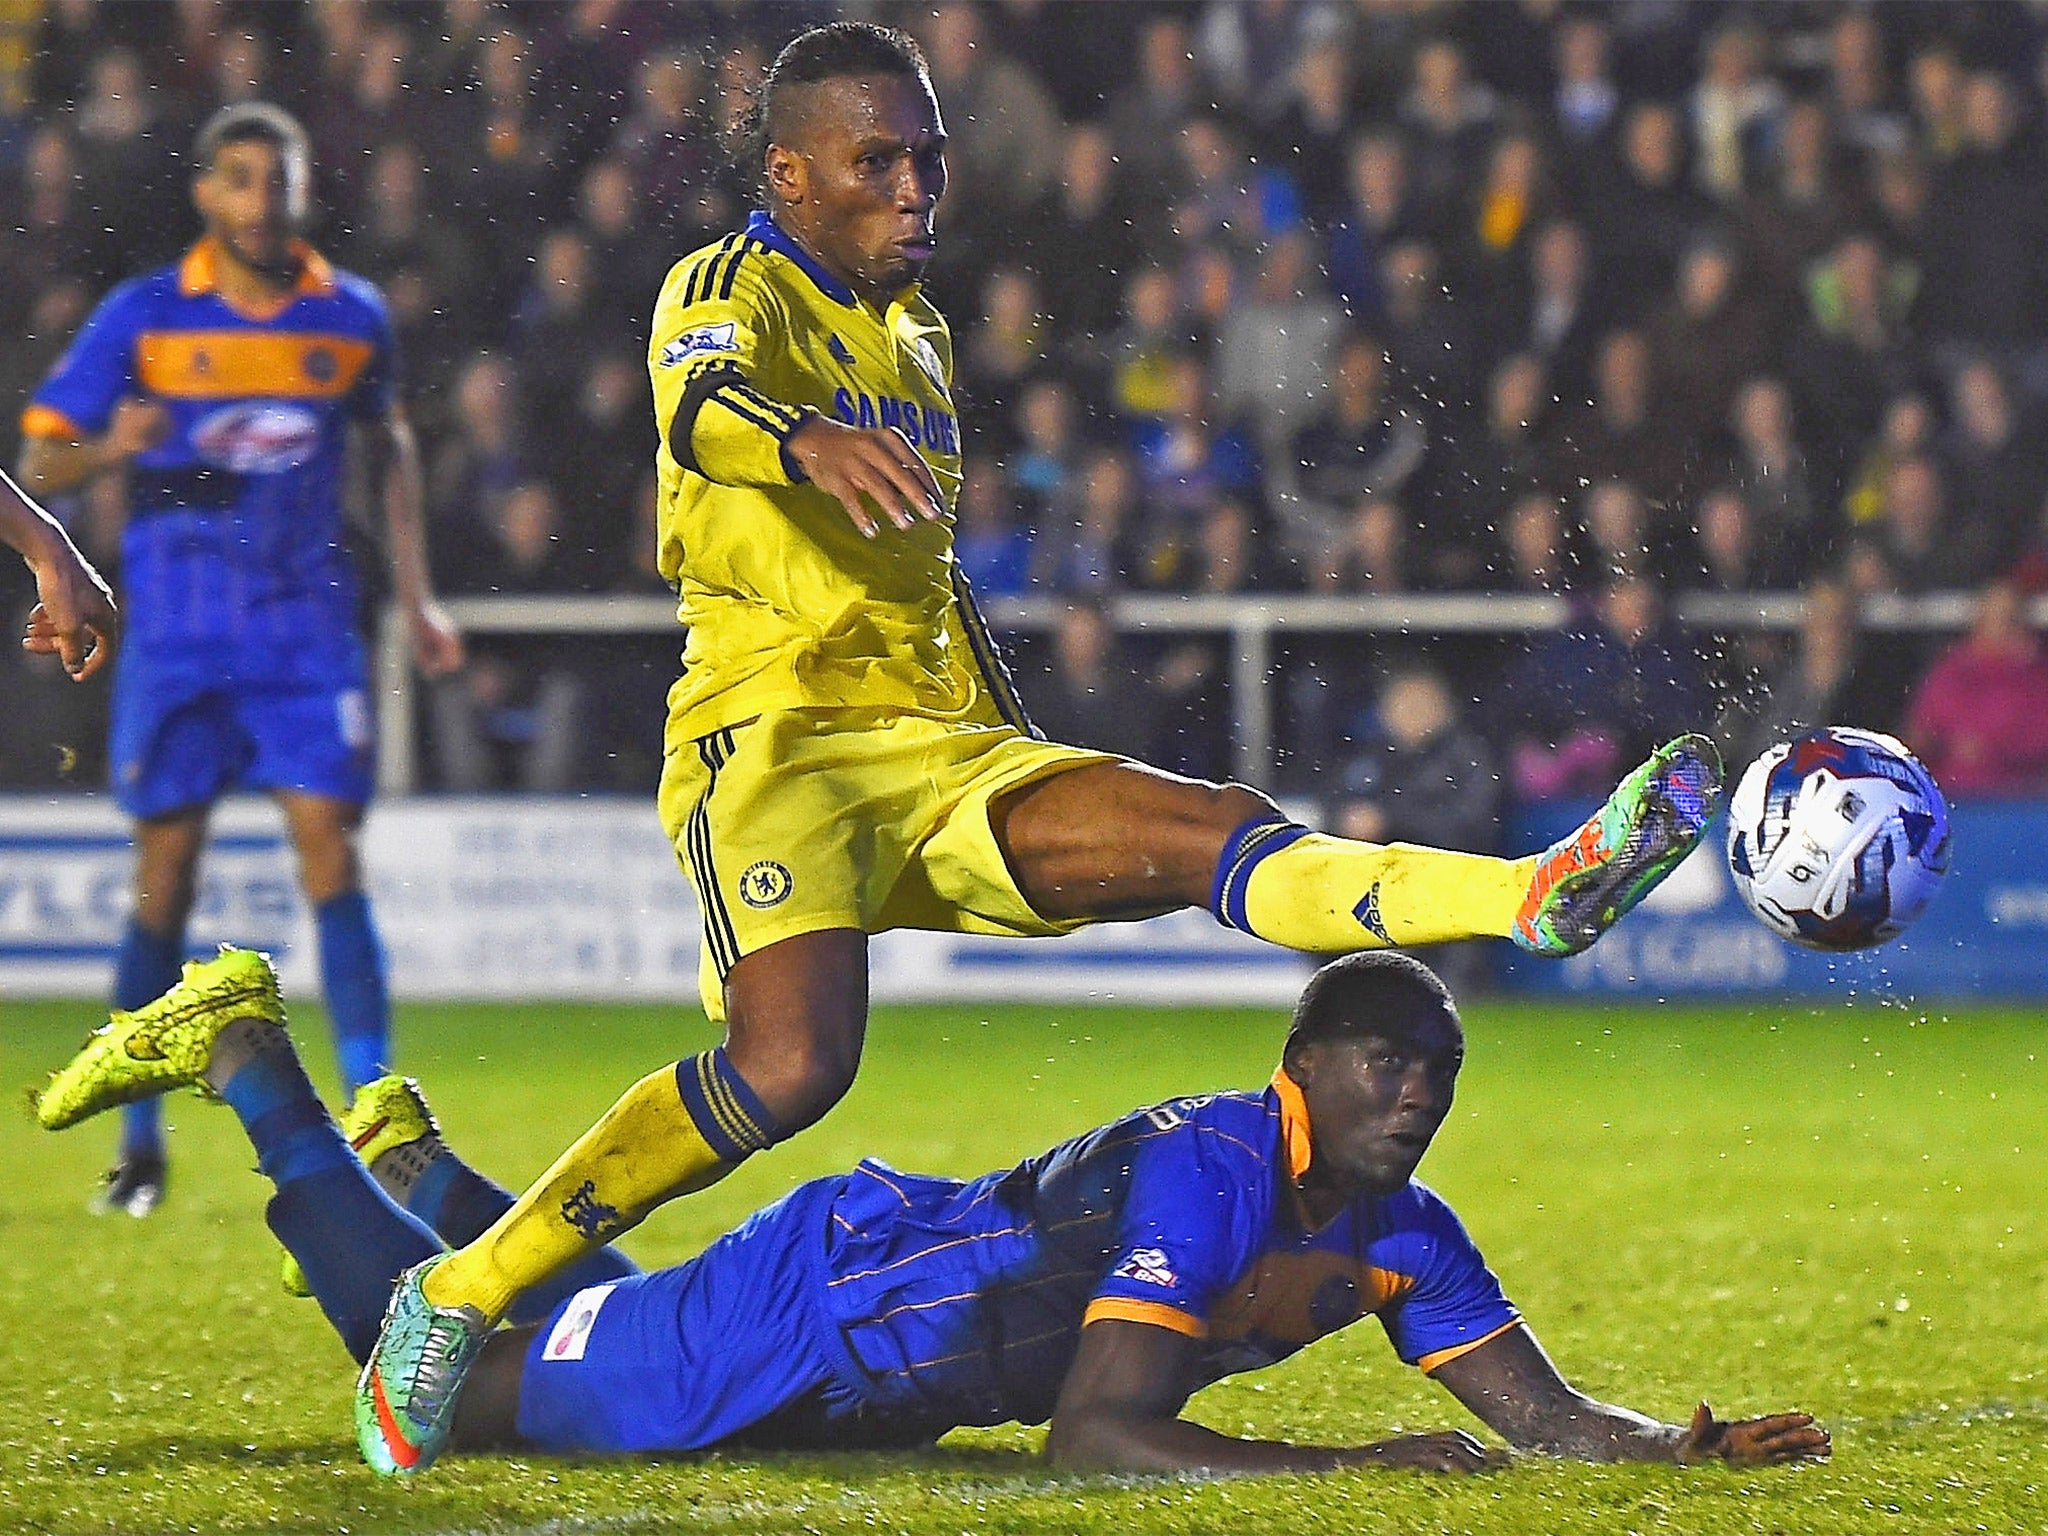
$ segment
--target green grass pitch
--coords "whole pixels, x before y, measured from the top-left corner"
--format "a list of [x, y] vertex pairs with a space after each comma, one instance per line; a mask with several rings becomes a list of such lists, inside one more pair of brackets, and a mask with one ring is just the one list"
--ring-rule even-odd
[[[1831, 1466], [1777, 1471], [1573, 1466], [1532, 1459], [1470, 1481], [1385, 1473], [1209, 1484], [1056, 1479], [1033, 1459], [1038, 1430], [958, 1433], [931, 1455], [565, 1464], [506, 1458], [453, 1459], [413, 1486], [380, 1482], [358, 1463], [347, 1423], [351, 1367], [311, 1304], [285, 1298], [260, 1213], [265, 1189], [226, 1110], [176, 1099], [172, 1199], [154, 1220], [88, 1219], [83, 1200], [111, 1145], [109, 1124], [47, 1136], [18, 1114], [0, 1122], [0, 1531], [539, 1531], [1278, 1532], [1946, 1532], [2039, 1530], [2048, 1519], [2048, 1079], [2048, 1015], [2016, 1011], [1826, 1007], [1593, 1009], [1560, 1003], [1472, 1006], [1470, 1063], [1451, 1120], [1421, 1172], [1453, 1201], [1565, 1372], [1592, 1392], [1673, 1419], [1704, 1395], [1725, 1415], [1805, 1406], [1831, 1424], [1837, 1453]], [[1137, 1103], [1177, 1093], [1263, 1082], [1282, 1033], [1274, 1013], [960, 1007], [877, 1010], [860, 1087], [826, 1123], [706, 1195], [670, 1207], [627, 1243], [642, 1262], [669, 1263], [797, 1180], [873, 1153], [904, 1167], [967, 1174], [1002, 1164]], [[634, 1076], [709, 1040], [703, 1020], [650, 1008], [407, 1007], [400, 1041], [459, 1149], [505, 1182], [533, 1175]], [[1218, 1429], [1339, 1442], [1469, 1422], [1444, 1393], [1399, 1364], [1369, 1321], [1273, 1370], [1211, 1388], [1192, 1411]], [[0, 1004], [0, 1080], [26, 1085], [60, 1062], [93, 1020], [91, 1004]], [[324, 1079], [327, 1060], [317, 1011], [301, 1007], [298, 1030]]]

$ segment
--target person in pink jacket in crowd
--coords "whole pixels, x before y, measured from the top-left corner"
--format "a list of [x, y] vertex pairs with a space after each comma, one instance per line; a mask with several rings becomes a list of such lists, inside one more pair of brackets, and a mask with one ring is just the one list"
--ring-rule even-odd
[[1971, 631], [1939, 657], [1921, 682], [1910, 704], [1908, 741], [1949, 793], [1957, 795], [2020, 795], [2048, 791], [2048, 658], [2029, 624], [2022, 595], [2016, 586], [2003, 580], [1984, 589]]

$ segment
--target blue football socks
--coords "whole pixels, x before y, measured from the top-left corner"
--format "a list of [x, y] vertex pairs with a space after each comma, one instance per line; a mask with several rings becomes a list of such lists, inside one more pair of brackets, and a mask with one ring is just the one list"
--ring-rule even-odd
[[321, 1102], [282, 1029], [251, 1023], [241, 1043], [252, 1047], [245, 1060], [215, 1087], [240, 1120], [257, 1155], [259, 1169], [277, 1188], [265, 1214], [270, 1228], [298, 1262], [319, 1305], [356, 1361], [364, 1361], [375, 1342], [393, 1285], [402, 1270], [441, 1251], [442, 1245], [428, 1228], [389, 1199], [358, 1160]]
[[349, 1094], [388, 1071], [390, 1012], [386, 956], [372, 919], [367, 897], [360, 891], [349, 891], [319, 904], [314, 910], [322, 984], [333, 1025], [336, 1052], [344, 1088]]
[[[180, 977], [183, 946], [183, 933], [158, 934], [145, 929], [131, 918], [124, 930], [118, 952], [113, 999], [114, 1007], [128, 1012], [141, 1009], [177, 983]], [[121, 1156], [160, 1154], [163, 1146], [161, 1098], [153, 1097], [125, 1106], [122, 1112]]]

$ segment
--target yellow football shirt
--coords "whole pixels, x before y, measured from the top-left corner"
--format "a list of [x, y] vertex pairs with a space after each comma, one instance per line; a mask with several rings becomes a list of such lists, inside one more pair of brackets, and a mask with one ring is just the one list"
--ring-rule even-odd
[[[688, 628], [683, 674], [670, 692], [667, 744], [671, 751], [745, 719], [789, 708], [868, 706], [1023, 726], [1023, 716], [953, 560], [951, 516], [960, 480], [960, 437], [951, 395], [953, 353], [946, 321], [914, 284], [879, 311], [831, 276], [762, 212], [744, 230], [685, 258], [670, 270], [655, 311], [649, 358], [660, 438], [659, 568], [679, 591], [678, 616]], [[795, 477], [782, 445], [813, 412], [852, 425], [897, 427], [921, 453], [943, 492], [946, 520], [864, 538], [834, 498]]]

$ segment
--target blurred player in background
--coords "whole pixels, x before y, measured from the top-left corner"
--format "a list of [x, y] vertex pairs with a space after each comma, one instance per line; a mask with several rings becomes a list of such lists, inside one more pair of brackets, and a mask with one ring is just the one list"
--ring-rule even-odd
[[4, 471], [0, 471], [0, 541], [23, 556], [33, 575], [38, 595], [23, 640], [24, 650], [57, 656], [73, 679], [81, 682], [97, 674], [112, 657], [120, 626], [113, 597], [104, 580], [78, 550], [61, 524], [30, 499]]
[[[461, 639], [433, 599], [422, 547], [419, 457], [399, 399], [397, 361], [383, 299], [369, 283], [333, 268], [298, 236], [309, 211], [311, 165], [305, 132], [287, 113], [261, 102], [223, 108], [198, 135], [192, 193], [205, 233], [178, 263], [120, 285], [95, 311], [25, 411], [22, 479], [41, 493], [65, 492], [107, 472], [126, 472], [129, 508], [121, 570], [131, 629], [115, 685], [110, 750], [115, 797], [136, 823], [135, 906], [119, 949], [114, 1004], [138, 1008], [177, 980], [211, 805], [234, 786], [268, 790], [282, 808], [318, 933], [319, 959], [345, 1085], [351, 1090], [383, 1072], [389, 1058], [386, 964], [362, 889], [355, 837], [371, 787], [372, 731], [356, 581], [344, 544], [343, 484], [352, 428], [359, 428], [388, 525], [395, 588], [422, 670], [438, 675], [460, 664]], [[158, 1105], [133, 1104], [100, 1206], [144, 1217], [162, 1200], [167, 1170]]]
[[[1804, 1412], [1721, 1422], [1703, 1401], [1683, 1425], [1589, 1398], [1562, 1378], [1447, 1202], [1412, 1177], [1449, 1113], [1464, 1053], [1463, 1029], [1448, 989], [1412, 956], [1375, 952], [1326, 965], [1301, 994], [1276, 1074], [1263, 1090], [1201, 1094], [1140, 1109], [1006, 1169], [969, 1181], [902, 1173], [876, 1161], [804, 1184], [680, 1265], [646, 1274], [608, 1246], [522, 1299], [526, 1320], [493, 1336], [453, 1416], [457, 1447], [588, 1455], [732, 1448], [849, 1450], [927, 1446], [955, 1426], [1051, 1422], [1045, 1454], [1064, 1469], [1137, 1473], [1299, 1472], [1372, 1465], [1470, 1473], [1502, 1459], [1462, 1429], [1329, 1448], [1231, 1437], [1180, 1417], [1190, 1396], [1221, 1377], [1263, 1368], [1372, 1315], [1395, 1349], [1517, 1449], [1595, 1461], [1782, 1463], [1827, 1457], [1830, 1436]], [[142, 1013], [103, 1030], [53, 1079], [37, 1104], [43, 1124], [58, 1130], [143, 1090], [205, 1085], [234, 1108], [275, 1191], [267, 1212], [351, 1354], [363, 1359], [402, 1267], [475, 1235], [512, 1197], [460, 1161], [409, 1080], [381, 1079], [337, 1127], [321, 1107], [288, 1039], [274, 975], [260, 954], [228, 949]], [[390, 1408], [377, 1398], [359, 1424], [381, 1450]]]
[[768, 203], [742, 230], [676, 264], [657, 303], [649, 356], [660, 440], [660, 569], [678, 588], [689, 641], [670, 705], [659, 809], [705, 914], [701, 998], [727, 1042], [643, 1078], [486, 1233], [403, 1283], [357, 1393], [364, 1454], [386, 1470], [423, 1471], [444, 1443], [464, 1371], [519, 1294], [590, 1253], [668, 1199], [701, 1188], [825, 1114], [854, 1080], [867, 1021], [867, 935], [900, 927], [1027, 937], [1204, 904], [1225, 924], [1307, 953], [1509, 936], [1540, 954], [1576, 953], [1631, 907], [1697, 842], [1718, 795], [1718, 760], [1698, 737], [1673, 742], [1627, 778], [1592, 823], [1542, 856], [1511, 860], [1331, 838], [1292, 822], [1257, 791], [1185, 780], [1112, 755], [1049, 743], [1032, 731], [952, 556], [951, 503], [961, 477], [950, 333], [918, 281], [936, 248], [935, 211], [946, 184], [945, 129], [921, 52], [901, 31], [841, 22], [805, 33], [783, 49], [763, 86], [753, 163]]

